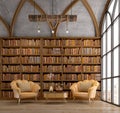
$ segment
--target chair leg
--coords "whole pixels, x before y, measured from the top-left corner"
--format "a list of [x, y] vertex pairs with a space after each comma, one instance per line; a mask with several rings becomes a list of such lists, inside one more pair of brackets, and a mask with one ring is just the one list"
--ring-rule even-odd
[[89, 103], [91, 103], [91, 99], [89, 97]]
[[35, 101], [37, 101], [37, 97], [35, 97]]
[[94, 102], [94, 98], [89, 98], [89, 103]]
[[21, 101], [21, 99], [19, 97], [17, 101], [18, 101], [19, 104]]

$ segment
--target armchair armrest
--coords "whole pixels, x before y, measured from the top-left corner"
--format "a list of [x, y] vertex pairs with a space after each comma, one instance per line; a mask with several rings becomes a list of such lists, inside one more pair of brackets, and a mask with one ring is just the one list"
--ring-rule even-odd
[[38, 92], [41, 88], [37, 83], [34, 83], [32, 87], [32, 91], [34, 92]]
[[75, 83], [71, 85], [70, 89], [73, 95], [74, 95], [75, 92], [78, 92], [78, 88], [77, 83]]
[[88, 94], [89, 98], [95, 98], [96, 94], [97, 86], [93, 86], [88, 89]]
[[9, 85], [11, 85], [11, 89], [14, 91], [16, 91], [20, 94], [21, 93], [21, 89], [13, 82]]

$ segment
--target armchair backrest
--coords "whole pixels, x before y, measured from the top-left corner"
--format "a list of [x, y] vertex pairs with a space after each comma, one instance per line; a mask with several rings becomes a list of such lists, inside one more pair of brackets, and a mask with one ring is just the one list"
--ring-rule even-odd
[[95, 88], [96, 86], [96, 90], [99, 85], [99, 82], [95, 80], [83, 80], [85, 81], [80, 81], [77, 83], [78, 91], [83, 91], [87, 92], [89, 88], [94, 86]]
[[33, 87], [35, 83], [31, 81], [25, 80], [15, 80], [11, 82], [11, 88], [14, 89], [19, 88], [21, 92], [28, 91], [33, 91]]

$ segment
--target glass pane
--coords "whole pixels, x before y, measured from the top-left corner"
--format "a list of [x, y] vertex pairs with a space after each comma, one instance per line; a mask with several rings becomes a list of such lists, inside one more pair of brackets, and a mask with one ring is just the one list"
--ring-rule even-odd
[[113, 96], [114, 100], [114, 104], [117, 104], [118, 106], [119, 102], [119, 84], [118, 86], [119, 82], [119, 78], [114, 78], [114, 87], [113, 85], [114, 91], [114, 98]]
[[107, 58], [107, 77], [111, 77], [111, 53], [108, 53]]
[[111, 27], [110, 27], [107, 32], [107, 52], [111, 50]]
[[107, 82], [107, 101], [110, 102], [111, 102], [111, 79], [108, 79]]
[[103, 59], [103, 78], [106, 78], [106, 56], [104, 56]]
[[102, 33], [104, 33], [107, 27], [106, 24], [106, 17], [105, 15], [104, 19], [103, 23], [104, 21], [102, 29]]
[[119, 4], [118, 0], [117, 1], [115, 8], [114, 17], [113, 16], [114, 19], [118, 16], [119, 12]]
[[114, 49], [113, 53], [114, 57], [113, 62], [114, 60], [113, 66], [113, 70], [114, 68], [113, 73], [114, 71], [113, 75], [114, 76], [118, 76], [119, 74], [119, 48], [118, 47]]
[[102, 47], [103, 51], [102, 49], [103, 53], [103, 56], [106, 52], [106, 32], [103, 36], [102, 42], [103, 44], [103, 49]]
[[114, 38], [114, 44], [113, 42], [114, 47], [118, 45], [119, 43], [119, 31], [118, 33], [119, 29], [119, 17], [114, 23], [113, 28], [114, 26], [114, 33], [113, 31], [114, 36], [113, 40]]
[[112, 16], [112, 14], [114, 5], [115, 1], [116, 0], [112, 0], [112, 1], [110, 5], [108, 10]]
[[109, 27], [111, 23], [111, 19], [109, 14], [107, 12], [107, 29]]
[[106, 80], [102, 80], [102, 98], [105, 102], [106, 100]]

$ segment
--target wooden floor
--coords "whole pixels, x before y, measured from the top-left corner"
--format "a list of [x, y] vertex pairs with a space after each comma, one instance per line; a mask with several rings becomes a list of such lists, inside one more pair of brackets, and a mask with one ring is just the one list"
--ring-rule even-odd
[[115, 106], [104, 102], [102, 101], [96, 101], [93, 103], [91, 103], [91, 104], [86, 101], [74, 101], [70, 100], [66, 102], [62, 101], [55, 101], [57, 100], [51, 101], [47, 101], [47, 102], [44, 100], [40, 100], [36, 102], [35, 102], [32, 100], [25, 100], [21, 102], [23, 103], [17, 104], [16, 101], [12, 101], [8, 100], [6, 101], [0, 100], [0, 113], [120, 113], [120, 107]]

